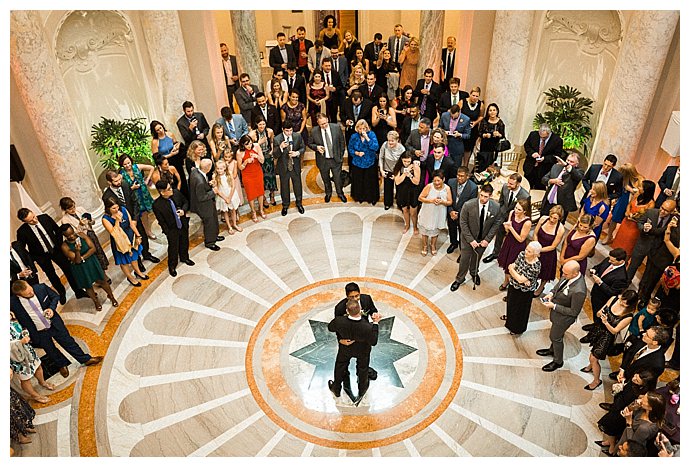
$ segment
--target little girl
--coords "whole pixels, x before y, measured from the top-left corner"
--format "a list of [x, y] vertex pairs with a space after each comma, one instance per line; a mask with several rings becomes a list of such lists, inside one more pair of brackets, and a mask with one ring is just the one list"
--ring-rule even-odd
[[[233, 175], [236, 175], [236, 161], [234, 166], [229, 167], [224, 160], [219, 160], [216, 164], [216, 169], [214, 174], [212, 183], [217, 196], [216, 201], [216, 207], [218, 211], [223, 213], [223, 217], [230, 235], [234, 235], [234, 230], [241, 232], [242, 228], [237, 225], [237, 209], [240, 205], [241, 199], [238, 193], [238, 187]], [[233, 168], [235, 173], [230, 173]]]

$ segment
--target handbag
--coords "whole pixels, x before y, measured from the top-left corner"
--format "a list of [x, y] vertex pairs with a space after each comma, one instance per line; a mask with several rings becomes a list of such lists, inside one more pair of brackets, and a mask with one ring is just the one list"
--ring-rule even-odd
[[133, 247], [127, 235], [122, 228], [118, 221], [111, 231], [111, 235], [115, 242], [118, 251], [124, 255], [130, 254]]
[[501, 152], [509, 150], [512, 146], [511, 142], [504, 137], [499, 140], [497, 144], [496, 149], [497, 152]]
[[350, 175], [348, 171], [346, 170], [341, 170], [340, 179], [341, 177], [341, 186], [344, 187], [349, 186], [351, 183]]

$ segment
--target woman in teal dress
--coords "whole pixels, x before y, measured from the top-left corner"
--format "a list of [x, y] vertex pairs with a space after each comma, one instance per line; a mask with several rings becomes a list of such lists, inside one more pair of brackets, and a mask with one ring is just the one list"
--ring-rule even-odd
[[61, 249], [66, 258], [70, 261], [71, 270], [78, 285], [85, 290], [94, 303], [96, 310], [101, 312], [102, 306], [93, 288], [94, 283], [103, 289], [112, 303], [113, 307], [117, 307], [118, 303], [113, 295], [112, 290], [103, 270], [95, 255], [96, 248], [92, 241], [83, 233], [77, 233], [71, 225], [67, 224], [63, 224], [60, 228], [61, 233], [65, 237], [66, 241], [62, 243]]
[[[120, 172], [125, 180], [136, 194], [139, 205], [139, 213], [129, 213], [136, 219], [141, 217], [144, 230], [150, 239], [155, 240], [156, 238], [151, 229], [151, 224], [154, 219], [152, 209], [153, 199], [148, 188], [148, 184], [154, 171], [155, 167], [147, 164], [134, 164], [130, 156], [126, 155], [122, 155], [119, 159]], [[146, 176], [143, 175], [146, 171]]]

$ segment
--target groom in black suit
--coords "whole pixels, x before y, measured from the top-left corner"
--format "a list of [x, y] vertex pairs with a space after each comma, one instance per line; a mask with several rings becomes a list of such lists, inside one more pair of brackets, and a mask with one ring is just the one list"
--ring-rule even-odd
[[177, 275], [176, 268], [179, 260], [190, 266], [196, 264], [189, 257], [189, 218], [187, 214], [189, 207], [189, 203], [182, 193], [172, 187], [167, 181], [159, 180], [155, 185], [160, 195], [153, 203], [153, 212], [168, 240], [168, 267], [170, 275], [174, 277]]
[[619, 198], [623, 191], [622, 176], [615, 168], [617, 161], [617, 157], [612, 154], [608, 154], [605, 158], [602, 164], [594, 164], [589, 167], [584, 175], [582, 182], [584, 190], [584, 194], [580, 203], [582, 205], [585, 199], [588, 195], [593, 183], [597, 181], [601, 181], [605, 183], [607, 190], [607, 194], [610, 201]]

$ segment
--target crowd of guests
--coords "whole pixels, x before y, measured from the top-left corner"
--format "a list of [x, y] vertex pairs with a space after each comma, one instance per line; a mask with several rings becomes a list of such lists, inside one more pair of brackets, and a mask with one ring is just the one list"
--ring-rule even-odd
[[[679, 300], [680, 280], [679, 223], [679, 166], [669, 166], [658, 183], [646, 179], [628, 162], [616, 169], [617, 157], [612, 154], [583, 171], [577, 154], [563, 151], [563, 140], [545, 124], [528, 135], [524, 143], [526, 158], [521, 171], [510, 174], [496, 196], [489, 177], [507, 128], [497, 104], [481, 102], [479, 86], [463, 92], [460, 80], [453, 75], [456, 41], [450, 36], [443, 51], [440, 77], [429, 68], [416, 81], [420, 42], [397, 25], [386, 43], [379, 32], [363, 47], [351, 31], [341, 31], [330, 14], [314, 42], [306, 38], [306, 28], [300, 27], [289, 45], [281, 32], [269, 57], [274, 75], [262, 90], [240, 71], [226, 44], [220, 46], [229, 104], [212, 123], [187, 100], [176, 126], [180, 139], [157, 119], [151, 122], [153, 165], [136, 163], [126, 154], [119, 159], [119, 170], [107, 170], [102, 225], [109, 235], [112, 259], [134, 288], [149, 280], [144, 262], [160, 262], [149, 250], [149, 239], [155, 239], [151, 224], [157, 220], [167, 240], [168, 272], [174, 277], [180, 264], [195, 265], [189, 257], [189, 212], [202, 219], [204, 246], [217, 252], [222, 222], [229, 236], [241, 231], [238, 209], [246, 203], [253, 223], [266, 218], [266, 209], [277, 204], [276, 194], [279, 190], [282, 216], [287, 215], [293, 197], [297, 211], [303, 215], [302, 163], [307, 147], [313, 150], [328, 204], [334, 193], [344, 203], [348, 202], [343, 189], [349, 182], [354, 202], [378, 204], [382, 192], [385, 211], [397, 205], [404, 217], [404, 233], [420, 234], [420, 255], [437, 255], [440, 230], [448, 229], [449, 255], [459, 248], [458, 272], [450, 290], [455, 292], [470, 276], [475, 288], [481, 285], [479, 263], [497, 260], [505, 275], [498, 291], [506, 291], [505, 327], [516, 338], [526, 331], [535, 297], [550, 311], [550, 346], [536, 352], [553, 358], [542, 370], [552, 372], [563, 366], [563, 336], [579, 315], [589, 294], [594, 319], [581, 341], [592, 347], [588, 365], [581, 370], [594, 378], [584, 389], [591, 391], [602, 385], [601, 363], [607, 356], [623, 354], [621, 369], [608, 376], [616, 381], [614, 402], [601, 405], [607, 412], [600, 421], [603, 452], [612, 455], [651, 454], [672, 453], [667, 442], [678, 444], [680, 438], [663, 423], [679, 402], [679, 383], [657, 391], [656, 382], [666, 366], [679, 370]], [[118, 307], [107, 271], [110, 262], [94, 231], [94, 218], [67, 196], [59, 201], [64, 215], [58, 221], [23, 207], [17, 214], [22, 224], [11, 247], [11, 367], [26, 394], [37, 402], [48, 402], [30, 384], [34, 376], [47, 391], [55, 388], [43, 378], [40, 360], [32, 346], [41, 347], [66, 378], [69, 362], [54, 342], [84, 365], [98, 364], [101, 358], [84, 353], [69, 334], [56, 309], [67, 297], [54, 266], [60, 267], [77, 299], [89, 298], [98, 312], [103, 308], [94, 285], [103, 290], [113, 307]], [[13, 391], [13, 439], [30, 443], [32, 409]], [[598, 242], [611, 248], [604, 262], [589, 264]], [[532, 213], [533, 201], [522, 177], [533, 190], [544, 190], [539, 213]], [[667, 363], [663, 356], [676, 329], [673, 356]], [[637, 289], [631, 282], [644, 261], [645, 270]], [[45, 274], [52, 287], [39, 283], [37, 265]], [[586, 194], [578, 202], [574, 193], [581, 183]], [[584, 280], [588, 274], [594, 284], [589, 292]], [[482, 259], [492, 241], [494, 249]], [[565, 227], [570, 214], [573, 228]], [[544, 287], [555, 281], [547, 295]]]

